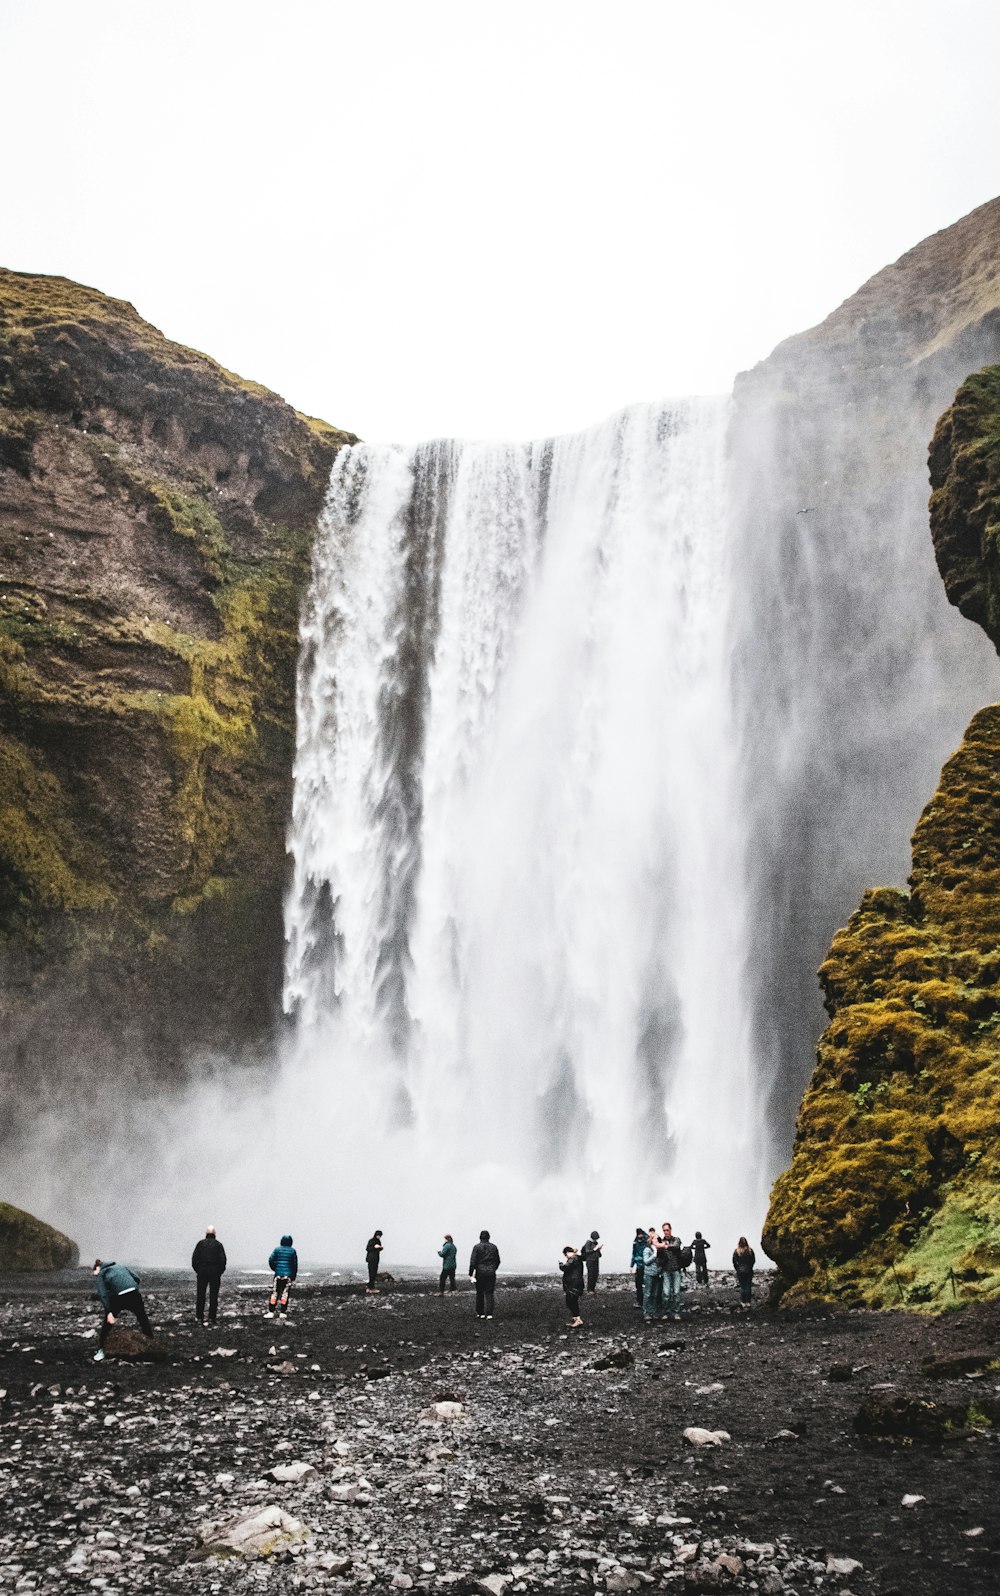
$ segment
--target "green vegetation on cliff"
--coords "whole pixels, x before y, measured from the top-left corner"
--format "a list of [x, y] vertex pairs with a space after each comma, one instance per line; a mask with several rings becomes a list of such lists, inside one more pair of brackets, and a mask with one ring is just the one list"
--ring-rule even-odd
[[45, 1271], [74, 1267], [79, 1263], [79, 1249], [71, 1239], [25, 1211], [0, 1201], [0, 1273]]
[[284, 839], [290, 803], [298, 607], [333, 455], [351, 436], [295, 412], [274, 394], [167, 340], [125, 304], [68, 281], [0, 271], [0, 1017], [4, 1068], [30, 1077], [90, 1027], [96, 1039], [112, 1031], [122, 1053], [175, 1062], [193, 1048], [260, 1041], [273, 1019], [280, 974]]
[[[778, 1263], [778, 1287], [788, 1305], [826, 1299], [883, 1306], [918, 1306], [1000, 1295], [1000, 841], [1000, 705], [977, 714], [915, 830], [909, 892], [873, 889], [835, 940], [819, 973], [831, 1022], [820, 1039], [816, 1069], [801, 1105], [791, 1166], [775, 1184], [764, 1234], [764, 1248]], [[1000, 369], [970, 378], [938, 426], [931, 452], [933, 537], [949, 597], [1000, 642]]]

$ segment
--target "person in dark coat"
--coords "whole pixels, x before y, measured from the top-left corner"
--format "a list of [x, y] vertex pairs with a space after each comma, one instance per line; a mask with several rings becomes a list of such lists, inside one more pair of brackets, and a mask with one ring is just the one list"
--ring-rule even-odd
[[488, 1230], [481, 1230], [479, 1241], [472, 1249], [470, 1260], [469, 1275], [475, 1278], [476, 1288], [476, 1313], [479, 1318], [492, 1319], [494, 1314], [496, 1275], [501, 1261], [498, 1249], [492, 1241]]
[[708, 1270], [706, 1253], [711, 1244], [704, 1239], [700, 1231], [696, 1231], [692, 1245], [693, 1254], [696, 1272], [696, 1284], [708, 1284]]
[[630, 1271], [634, 1273], [637, 1300], [636, 1306], [639, 1311], [643, 1309], [644, 1282], [644, 1254], [647, 1243], [647, 1231], [637, 1226], [632, 1246], [630, 1265]]
[[755, 1254], [745, 1236], [741, 1236], [733, 1255], [733, 1264], [741, 1297], [741, 1306], [750, 1306], [752, 1299], [752, 1281], [755, 1264]]
[[438, 1251], [438, 1255], [442, 1260], [442, 1266], [439, 1284], [439, 1294], [443, 1296], [447, 1288], [454, 1292], [457, 1263], [457, 1247], [451, 1234], [445, 1234], [443, 1247]]
[[661, 1269], [663, 1280], [665, 1316], [679, 1320], [681, 1316], [681, 1272], [682, 1266], [680, 1238], [673, 1233], [671, 1223], [664, 1222], [660, 1252]]
[[600, 1266], [600, 1257], [602, 1250], [599, 1234], [596, 1230], [590, 1233], [590, 1237], [585, 1241], [580, 1251], [586, 1267], [587, 1285], [587, 1291], [591, 1293], [596, 1292]]
[[366, 1244], [366, 1262], [369, 1277], [367, 1290], [371, 1291], [377, 1289], [376, 1283], [380, 1265], [380, 1256], [383, 1249], [382, 1237], [383, 1233], [381, 1229], [376, 1229]]
[[277, 1317], [286, 1318], [291, 1288], [297, 1276], [298, 1259], [292, 1236], [286, 1233], [281, 1239], [280, 1244], [273, 1249], [268, 1262], [275, 1277], [268, 1307], [265, 1311], [265, 1317], [272, 1313]]
[[579, 1310], [581, 1295], [584, 1289], [584, 1259], [581, 1253], [568, 1244], [563, 1250], [563, 1260], [558, 1264], [563, 1276], [563, 1288], [570, 1317], [569, 1327], [580, 1327], [583, 1323]]
[[217, 1309], [221, 1278], [227, 1267], [227, 1260], [224, 1247], [217, 1239], [215, 1227], [209, 1226], [204, 1237], [196, 1244], [192, 1256], [191, 1264], [196, 1276], [196, 1317], [200, 1325], [204, 1323], [206, 1295], [208, 1295], [209, 1322], [214, 1325], [217, 1320]]
[[109, 1331], [117, 1323], [117, 1316], [127, 1310], [135, 1315], [142, 1333], [152, 1340], [153, 1332], [139, 1289], [140, 1278], [128, 1268], [113, 1261], [104, 1262], [97, 1258], [93, 1266], [93, 1273], [96, 1278], [96, 1290], [105, 1312], [99, 1335], [98, 1348], [94, 1355], [94, 1361], [103, 1361], [105, 1357], [104, 1348]]

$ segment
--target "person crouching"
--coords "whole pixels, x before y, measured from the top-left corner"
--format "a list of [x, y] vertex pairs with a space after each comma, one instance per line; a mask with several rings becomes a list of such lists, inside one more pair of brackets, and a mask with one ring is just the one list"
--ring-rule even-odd
[[139, 1277], [126, 1267], [113, 1261], [104, 1262], [97, 1258], [93, 1266], [93, 1273], [96, 1278], [96, 1290], [104, 1309], [104, 1316], [99, 1335], [98, 1349], [94, 1355], [94, 1361], [103, 1361], [105, 1357], [104, 1347], [110, 1330], [117, 1322], [117, 1316], [126, 1311], [133, 1313], [143, 1334], [152, 1340], [153, 1332], [139, 1289]]

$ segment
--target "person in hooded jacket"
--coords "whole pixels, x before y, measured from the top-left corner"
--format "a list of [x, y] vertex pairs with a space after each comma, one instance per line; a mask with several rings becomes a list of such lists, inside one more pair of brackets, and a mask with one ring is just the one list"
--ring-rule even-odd
[[196, 1274], [196, 1316], [198, 1323], [204, 1324], [206, 1297], [208, 1295], [209, 1318], [210, 1325], [216, 1323], [221, 1278], [227, 1267], [226, 1251], [217, 1238], [215, 1227], [209, 1226], [204, 1237], [195, 1246], [191, 1260], [192, 1268]]
[[580, 1250], [586, 1267], [587, 1285], [587, 1291], [591, 1293], [596, 1291], [598, 1281], [602, 1248], [598, 1231], [594, 1230], [585, 1242]]
[[644, 1287], [644, 1254], [647, 1243], [647, 1232], [641, 1227], [637, 1227], [632, 1245], [630, 1271], [634, 1273], [637, 1300], [636, 1307], [641, 1312], [643, 1307]]
[[476, 1313], [479, 1318], [492, 1319], [494, 1314], [496, 1275], [501, 1261], [498, 1249], [492, 1241], [488, 1230], [481, 1230], [478, 1243], [474, 1245], [470, 1258], [469, 1276], [475, 1278], [476, 1290]]
[[566, 1299], [567, 1310], [570, 1316], [569, 1327], [574, 1328], [582, 1326], [583, 1322], [579, 1312], [581, 1295], [584, 1289], [584, 1259], [581, 1253], [568, 1244], [563, 1250], [563, 1260], [558, 1264], [563, 1276], [563, 1288]]
[[132, 1270], [113, 1261], [103, 1262], [98, 1258], [93, 1265], [97, 1294], [103, 1306], [104, 1316], [99, 1335], [98, 1348], [94, 1355], [94, 1361], [103, 1361], [105, 1357], [104, 1347], [110, 1330], [116, 1323], [118, 1315], [127, 1310], [135, 1315], [141, 1332], [151, 1339], [153, 1332], [139, 1289], [140, 1279]]
[[298, 1259], [291, 1234], [285, 1234], [269, 1256], [268, 1264], [274, 1275], [274, 1281], [268, 1307], [265, 1311], [265, 1316], [272, 1314], [283, 1319], [287, 1317], [291, 1286], [297, 1277]]
[[446, 1288], [454, 1292], [457, 1263], [457, 1247], [451, 1234], [447, 1233], [444, 1237], [444, 1244], [438, 1251], [438, 1255], [442, 1260], [442, 1266], [439, 1284], [439, 1294], [444, 1296]]
[[654, 1226], [648, 1230], [643, 1256], [644, 1278], [643, 1317], [645, 1323], [650, 1323], [663, 1317], [663, 1282], [661, 1264], [662, 1240], [658, 1235]]
[[741, 1306], [750, 1306], [752, 1299], [752, 1282], [755, 1263], [755, 1254], [745, 1236], [740, 1236], [737, 1246], [733, 1254], [733, 1264], [741, 1296]]

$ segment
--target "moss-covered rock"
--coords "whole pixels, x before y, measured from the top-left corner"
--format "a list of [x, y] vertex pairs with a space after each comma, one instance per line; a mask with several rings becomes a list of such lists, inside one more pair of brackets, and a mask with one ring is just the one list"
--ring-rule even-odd
[[25, 1211], [0, 1201], [0, 1273], [45, 1271], [74, 1267], [79, 1263], [79, 1248], [70, 1238]]
[[298, 603], [308, 572], [311, 540], [335, 451], [352, 436], [297, 414], [277, 396], [166, 340], [128, 305], [68, 281], [0, 271], [0, 1069], [17, 1078], [19, 1102], [27, 1104], [32, 1080], [91, 1069], [95, 1057], [115, 1075], [176, 1064], [196, 1049], [255, 1045], [274, 1023], [280, 979], [285, 832], [290, 805]]
[[[831, 1020], [820, 1041], [816, 1068], [801, 1105], [791, 1166], [774, 1185], [763, 1247], [779, 1265], [778, 1288], [788, 1305], [823, 1298], [878, 1305], [942, 1305], [972, 1297], [1000, 1297], [1000, 856], [1000, 705], [977, 714], [915, 830], [908, 894], [883, 888], [868, 892], [847, 927], [837, 934], [819, 974]], [[1000, 369], [970, 379], [938, 426], [932, 448], [932, 527], [939, 563], [953, 601], [1000, 642], [1000, 578], [996, 542], [1000, 526]]]

